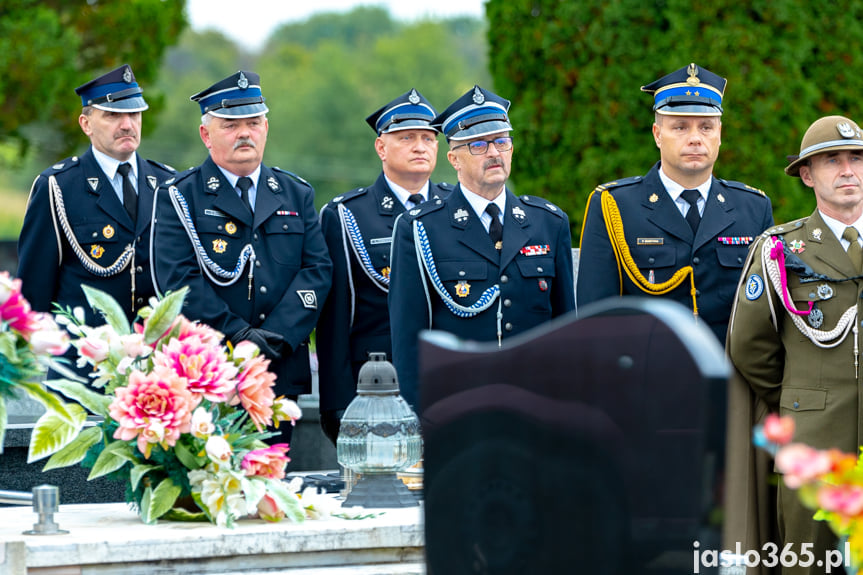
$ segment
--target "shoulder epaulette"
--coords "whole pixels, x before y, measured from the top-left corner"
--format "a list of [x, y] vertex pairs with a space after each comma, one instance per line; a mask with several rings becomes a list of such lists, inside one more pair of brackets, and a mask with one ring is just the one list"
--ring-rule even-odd
[[561, 208], [542, 198], [534, 196], [529, 196], [525, 195], [520, 197], [520, 200], [526, 204], [533, 207], [542, 208], [562, 218], [565, 214]]
[[406, 214], [416, 219], [424, 216], [443, 207], [444, 203], [444, 200], [439, 198], [435, 200], [427, 201], [407, 211]]
[[348, 201], [355, 198], [363, 195], [367, 193], [368, 189], [367, 187], [361, 187], [349, 191], [343, 194], [338, 195], [331, 200], [330, 204], [336, 204]]
[[442, 190], [447, 192], [451, 192], [454, 188], [454, 186], [453, 185], [446, 182], [439, 182], [434, 184], [432, 184]]
[[808, 220], [809, 216], [807, 216], [797, 220], [775, 225], [761, 233], [765, 237], [783, 234], [799, 228]]
[[68, 158], [56, 163], [47, 169], [43, 171], [42, 175], [49, 176], [63, 172], [71, 168], [79, 165], [79, 159], [76, 155], [72, 157]]
[[594, 190], [594, 192], [600, 192], [617, 188], [623, 187], [641, 182], [643, 180], [643, 176], [633, 176], [604, 183], [597, 186]]
[[175, 173], [177, 170], [171, 166], [151, 159], [146, 159], [146, 161], [153, 165], [162, 169], [170, 172]]
[[742, 182], [736, 181], [730, 181], [719, 178], [716, 179], [724, 185], [733, 188], [738, 189], [763, 196], [766, 196], [765, 192], [757, 188], [748, 185]]
[[277, 172], [285, 174], [297, 181], [307, 186], [312, 187], [310, 183], [298, 175], [292, 172], [282, 169], [278, 167], [273, 167], [272, 169]]
[[174, 185], [187, 178], [198, 171], [200, 167], [196, 166], [195, 167], [191, 167], [184, 171], [162, 182], [162, 186], [167, 186]]

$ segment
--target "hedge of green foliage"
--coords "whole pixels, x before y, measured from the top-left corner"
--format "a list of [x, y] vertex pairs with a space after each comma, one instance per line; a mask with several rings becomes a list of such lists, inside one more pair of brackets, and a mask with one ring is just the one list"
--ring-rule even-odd
[[807, 127], [819, 117], [838, 113], [863, 123], [863, 3], [778, 0], [691, 2], [679, 0], [487, 0], [490, 66], [496, 93], [513, 101], [511, 111], [516, 147], [511, 182], [517, 193], [542, 195], [564, 208], [571, 218], [574, 244], [578, 242], [585, 202], [597, 184], [646, 172], [660, 158], [651, 134], [653, 100], [640, 87], [693, 61], [727, 79], [723, 121], [723, 144], [713, 175], [763, 189], [772, 199], [777, 223], [808, 215], [816, 205], [810, 190], [797, 179], [785, 175], [786, 156], [799, 152], [800, 140]]

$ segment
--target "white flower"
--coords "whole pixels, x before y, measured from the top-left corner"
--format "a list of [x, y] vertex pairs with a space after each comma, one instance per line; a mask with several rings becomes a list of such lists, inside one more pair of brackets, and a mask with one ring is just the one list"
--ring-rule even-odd
[[211, 461], [215, 462], [217, 464], [223, 464], [228, 463], [232, 454], [232, 450], [230, 445], [222, 436], [212, 435], [208, 437], [205, 448], [207, 454]]
[[327, 519], [340, 507], [340, 503], [333, 497], [325, 493], [319, 493], [316, 487], [307, 487], [301, 494], [300, 500], [308, 518], [313, 519]]
[[243, 340], [234, 346], [233, 358], [236, 360], [240, 360], [241, 363], [258, 355], [260, 351], [258, 345], [248, 340]]
[[192, 415], [191, 424], [191, 432], [194, 437], [201, 439], [206, 439], [214, 432], [215, 427], [212, 421], [212, 414], [203, 407], [197, 407]]
[[292, 425], [295, 425], [297, 420], [299, 420], [302, 416], [302, 411], [296, 402], [284, 397], [280, 397], [273, 403], [273, 421], [275, 422], [290, 421]]
[[30, 343], [31, 347], [36, 354], [41, 355], [49, 354], [54, 355], [62, 355], [69, 347], [69, 338], [67, 333], [59, 327], [50, 314], [44, 313], [39, 313], [37, 319], [40, 328], [33, 332], [30, 337]]

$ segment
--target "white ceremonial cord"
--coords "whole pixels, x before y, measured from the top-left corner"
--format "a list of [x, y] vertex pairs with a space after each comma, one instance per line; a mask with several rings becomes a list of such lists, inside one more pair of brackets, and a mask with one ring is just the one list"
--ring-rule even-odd
[[[791, 302], [791, 295], [786, 285], [782, 287], [781, 278], [781, 272], [777, 260], [771, 259], [770, 254], [772, 247], [770, 240], [764, 242], [761, 255], [764, 269], [789, 316], [798, 330], [814, 344], [821, 348], [827, 349], [835, 347], [842, 343], [852, 329], [856, 327], [857, 305], [851, 306], [843, 313], [833, 330], [827, 331], [818, 330], [810, 326], [799, 316], [789, 311], [785, 303], [786, 299]], [[824, 343], [832, 340], [836, 340], [831, 343]]]
[[350, 253], [348, 246], [348, 237], [341, 211], [342, 205], [339, 203], [339, 215], [342, 226], [342, 240], [346, 266], [346, 270], [348, 278], [348, 284], [350, 292], [351, 311], [350, 314], [350, 326], [352, 329], [354, 321], [356, 300], [352, 269]]

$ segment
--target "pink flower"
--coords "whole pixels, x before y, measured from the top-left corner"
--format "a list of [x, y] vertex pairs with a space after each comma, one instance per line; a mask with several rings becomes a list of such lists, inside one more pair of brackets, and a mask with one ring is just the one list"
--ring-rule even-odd
[[830, 455], [825, 451], [817, 450], [806, 445], [797, 443], [793, 443], [781, 448], [777, 453], [775, 459], [776, 468], [784, 475], [785, 484], [792, 489], [796, 489], [830, 471], [832, 467]]
[[207, 440], [205, 450], [210, 460], [218, 464], [223, 464], [228, 463], [233, 452], [231, 446], [224, 437], [216, 435], [211, 435]]
[[78, 361], [79, 367], [88, 364], [97, 365], [108, 358], [110, 352], [112, 336], [116, 337], [112, 329], [107, 324], [96, 328], [85, 328], [85, 337], [76, 340], [74, 344], [78, 349], [80, 357]]
[[259, 449], [248, 452], [244, 457], [242, 461], [241, 466], [246, 476], [257, 476], [275, 479], [283, 479], [285, 476], [285, 468], [290, 459], [286, 454], [289, 449], [289, 445], [285, 443], [270, 446], [264, 449]]
[[193, 398], [183, 380], [170, 370], [157, 366], [150, 375], [134, 370], [129, 377], [129, 385], [115, 389], [115, 398], [109, 407], [110, 417], [118, 423], [119, 427], [114, 434], [114, 439], [129, 440], [137, 438], [138, 449], [148, 459], [153, 445], [158, 443], [165, 449], [174, 445], [182, 433], [189, 433]]
[[244, 362], [241, 366], [241, 370], [237, 387], [237, 395], [230, 400], [230, 405], [236, 405], [240, 403], [249, 414], [252, 421], [259, 432], [272, 423], [273, 411], [272, 407], [276, 395], [272, 389], [275, 384], [276, 375], [266, 370], [270, 362], [264, 355], [259, 355]]
[[183, 341], [191, 337], [196, 337], [205, 345], [213, 347], [219, 346], [224, 338], [223, 334], [214, 329], [208, 325], [201, 323], [191, 321], [181, 315], [179, 316], [180, 328], [177, 339]]
[[782, 417], [775, 414], [769, 414], [766, 418], [763, 425], [763, 432], [766, 439], [772, 443], [779, 445], [784, 445], [790, 442], [793, 436], [795, 428], [795, 424], [794, 419], [788, 416]]
[[818, 489], [817, 496], [818, 506], [829, 512], [835, 512], [847, 517], [852, 517], [860, 514], [863, 509], [863, 487], [856, 485], [840, 485], [834, 486], [825, 484]]
[[37, 355], [61, 355], [65, 353], [69, 347], [70, 343], [69, 336], [67, 332], [59, 327], [50, 314], [44, 313], [39, 313], [34, 315], [39, 328], [31, 334], [30, 341], [30, 346]]
[[0, 319], [8, 324], [13, 329], [22, 334], [25, 338], [29, 338], [30, 334], [38, 329], [38, 323], [28, 301], [21, 295], [21, 279], [12, 279], [8, 272], [0, 272]]
[[213, 402], [224, 402], [233, 390], [236, 384], [237, 368], [233, 363], [228, 361], [225, 351], [220, 345], [207, 344], [196, 335], [191, 335], [183, 339], [173, 338], [153, 355], [154, 366], [166, 366], [188, 381], [189, 390], [198, 397], [199, 402], [201, 396]]
[[265, 495], [258, 503], [257, 508], [260, 517], [265, 520], [271, 522], [277, 522], [285, 517], [285, 513], [279, 507], [275, 499], [269, 495]]

